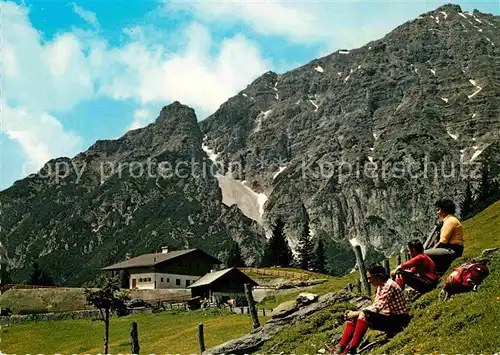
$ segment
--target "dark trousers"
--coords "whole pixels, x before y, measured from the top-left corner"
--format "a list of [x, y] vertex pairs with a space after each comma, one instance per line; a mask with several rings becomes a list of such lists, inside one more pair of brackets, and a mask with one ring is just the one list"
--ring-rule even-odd
[[408, 285], [416, 291], [423, 294], [432, 290], [437, 286], [438, 282], [430, 279], [426, 277], [421, 277], [411, 272], [404, 270], [399, 270], [397, 274], [402, 277], [404, 285]]
[[445, 244], [441, 244], [436, 248], [425, 250], [424, 253], [430, 257], [436, 265], [436, 268], [439, 273], [445, 273], [449, 267], [454, 260], [462, 255], [463, 251], [463, 247], [457, 245]]
[[393, 336], [397, 333], [401, 331], [408, 325], [410, 321], [410, 317], [408, 314], [394, 315], [385, 315], [378, 313], [366, 310], [364, 311], [369, 328], [387, 333], [388, 336]]

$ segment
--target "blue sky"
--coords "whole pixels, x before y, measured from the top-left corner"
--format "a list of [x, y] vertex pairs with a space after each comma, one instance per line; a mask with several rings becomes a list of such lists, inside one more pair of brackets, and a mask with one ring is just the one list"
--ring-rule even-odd
[[[400, 24], [443, 4], [436, 1], [282, 1], [278, 2], [168, 1], [27, 1], [2, 2], [2, 124], [0, 135], [2, 141], [0, 187], [5, 188], [24, 176], [37, 170], [49, 159], [60, 156], [73, 156], [86, 149], [98, 139], [114, 139], [130, 129], [141, 127], [154, 120], [162, 106], [176, 100], [194, 107], [200, 120], [213, 112], [226, 100], [267, 70], [283, 72], [341, 48], [354, 48], [381, 37]], [[464, 11], [471, 11], [476, 8], [483, 12], [500, 14], [500, 4], [496, 1], [458, 1]]]

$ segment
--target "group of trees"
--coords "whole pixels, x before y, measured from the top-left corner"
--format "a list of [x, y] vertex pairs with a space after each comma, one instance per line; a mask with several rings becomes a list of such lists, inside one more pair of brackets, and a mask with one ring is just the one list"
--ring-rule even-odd
[[41, 267], [38, 263], [39, 262], [34, 262], [32, 268], [30, 276], [28, 282], [28, 284], [32, 285], [47, 286], [53, 286], [55, 285], [53, 280], [49, 274], [44, 270]]
[[[43, 270], [38, 262], [34, 262], [32, 265], [28, 280], [24, 281], [29, 285], [48, 286], [54, 286], [55, 284], [53, 280], [47, 271]], [[11, 272], [6, 264], [2, 263], [0, 266], [0, 287], [9, 284], [13, 283]]]
[[474, 191], [470, 181], [467, 181], [464, 197], [460, 205], [461, 209], [461, 217], [464, 219], [470, 218], [475, 214], [481, 211], [493, 203], [500, 199], [500, 189], [499, 182], [493, 178], [490, 169], [487, 165], [483, 165], [481, 171], [481, 177], [476, 191]]
[[319, 237], [315, 245], [312, 239], [311, 235], [308, 221], [306, 220], [303, 225], [302, 232], [298, 244], [298, 268], [305, 270], [312, 270], [321, 273], [327, 273], [326, 266], [326, 257], [325, 246], [323, 240]]
[[325, 248], [322, 240], [319, 238], [315, 244], [310, 234], [309, 224], [308, 221], [304, 221], [303, 229], [299, 240], [297, 260], [295, 260], [291, 249], [288, 243], [284, 230], [285, 224], [280, 216], [276, 221], [272, 231], [272, 235], [267, 243], [261, 265], [265, 267], [274, 266], [286, 267], [295, 266], [305, 270], [311, 270], [322, 273], [326, 273], [326, 265]]
[[[299, 242], [297, 259], [295, 259], [286, 237], [284, 230], [285, 226], [283, 219], [279, 217], [274, 224], [271, 237], [268, 241], [265, 248], [264, 254], [260, 262], [260, 266], [265, 267], [277, 266], [282, 267], [297, 267], [306, 270], [312, 270], [321, 273], [326, 273], [326, 265], [325, 246], [323, 241], [319, 238], [315, 244], [310, 234], [309, 224], [308, 221], [304, 222], [302, 233]], [[227, 267], [244, 267], [245, 263], [239, 245], [235, 242], [231, 242], [228, 252], [226, 263]]]

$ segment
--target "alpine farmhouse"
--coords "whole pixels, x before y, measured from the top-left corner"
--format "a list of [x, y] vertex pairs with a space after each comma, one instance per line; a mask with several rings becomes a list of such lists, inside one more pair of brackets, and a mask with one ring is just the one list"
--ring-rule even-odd
[[158, 289], [181, 288], [187, 288], [204, 275], [211, 272], [222, 262], [214, 257], [199, 249], [193, 249], [169, 251], [165, 246], [160, 253], [153, 253], [141, 255], [100, 269], [106, 271], [119, 271], [123, 270], [129, 273], [129, 289]]

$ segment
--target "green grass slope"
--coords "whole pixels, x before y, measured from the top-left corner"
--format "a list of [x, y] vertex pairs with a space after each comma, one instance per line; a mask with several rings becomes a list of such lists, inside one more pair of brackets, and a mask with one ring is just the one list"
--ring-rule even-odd
[[[455, 295], [443, 304], [438, 301], [439, 288], [425, 295], [413, 304], [411, 314], [413, 319], [408, 328], [396, 336], [389, 343], [370, 350], [372, 354], [449, 353], [492, 353], [500, 350], [500, 324], [497, 319], [500, 312], [500, 252], [496, 252], [489, 263], [490, 276], [485, 280], [477, 293], [468, 293]], [[316, 353], [320, 349], [332, 346], [331, 339], [340, 335], [344, 327], [341, 318], [342, 312], [350, 306], [344, 304], [331, 307], [315, 315], [303, 323], [285, 328], [272, 339], [265, 344], [260, 353], [274, 352], [297, 353]], [[500, 247], [500, 201], [471, 219], [463, 222], [466, 235], [466, 244], [464, 257], [456, 260], [453, 265], [456, 266], [481, 254], [482, 250], [489, 248]], [[367, 337], [370, 341], [378, 338], [381, 333], [369, 330]]]
[[[199, 322], [204, 324], [205, 341], [207, 348], [211, 347], [247, 333], [252, 330], [252, 323], [249, 315], [240, 315], [224, 312], [196, 310], [192, 311], [167, 312], [156, 314], [134, 315], [118, 318], [112, 318], [110, 325], [110, 331], [109, 354], [130, 354], [130, 322], [137, 322], [141, 352], [145, 354], [198, 354], [198, 339], [197, 326]], [[0, 331], [0, 349], [4, 354], [95, 354], [102, 353], [103, 347], [104, 323], [87, 319], [82, 320], [72, 320], [32, 323], [2, 327]], [[266, 321], [262, 317], [261, 322]]]
[[437, 301], [439, 289], [425, 295], [414, 303], [411, 314], [412, 321], [407, 329], [398, 335], [389, 343], [375, 350], [376, 353], [432, 353], [436, 352], [455, 353], [496, 353], [500, 348], [500, 324], [497, 319], [500, 312], [500, 253], [496, 253], [489, 264], [491, 271], [490, 276], [485, 280], [477, 293], [473, 292], [455, 295], [443, 304]]

